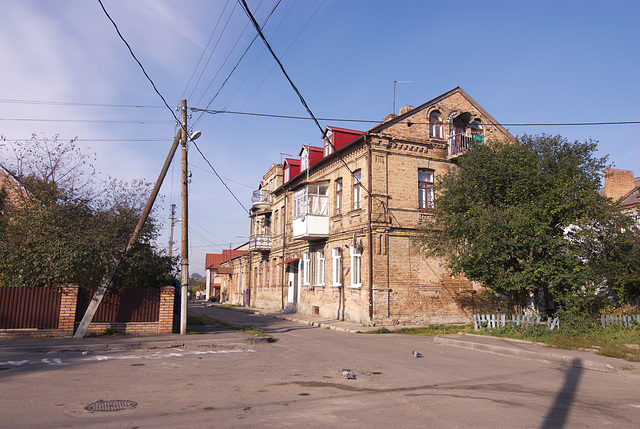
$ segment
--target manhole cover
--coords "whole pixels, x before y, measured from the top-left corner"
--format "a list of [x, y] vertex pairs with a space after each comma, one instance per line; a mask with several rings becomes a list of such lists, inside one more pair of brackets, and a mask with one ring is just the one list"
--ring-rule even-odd
[[137, 403], [133, 401], [129, 400], [100, 400], [86, 406], [85, 409], [90, 412], [102, 412], [119, 411], [127, 409], [132, 409], [136, 407]]

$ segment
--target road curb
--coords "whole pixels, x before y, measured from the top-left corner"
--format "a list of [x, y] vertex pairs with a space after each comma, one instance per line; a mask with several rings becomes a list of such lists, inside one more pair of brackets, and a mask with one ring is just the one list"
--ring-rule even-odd
[[615, 372], [615, 368], [611, 365], [585, 359], [550, 353], [535, 352], [527, 350], [517, 349], [456, 339], [438, 335], [434, 338], [434, 342], [441, 344], [481, 351], [508, 356], [524, 359], [544, 361], [584, 369], [608, 373]]
[[270, 337], [249, 337], [245, 338], [196, 339], [176, 340], [160, 340], [116, 342], [106, 343], [73, 343], [51, 344], [8, 346], [0, 346], [0, 354], [5, 353], [14, 353], [60, 351], [115, 351], [145, 349], [172, 348], [197, 347], [207, 347], [260, 344], [272, 341]]

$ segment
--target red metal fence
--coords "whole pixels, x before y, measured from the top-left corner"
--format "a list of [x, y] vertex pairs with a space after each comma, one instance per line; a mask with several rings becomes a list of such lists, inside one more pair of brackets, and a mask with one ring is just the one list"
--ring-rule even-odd
[[[159, 319], [160, 297], [161, 289], [115, 289], [104, 297], [93, 319], [93, 323], [124, 322], [157, 322]], [[96, 290], [96, 289], [80, 287], [78, 291], [78, 295], [76, 315], [76, 322], [80, 322]]]
[[0, 329], [57, 329], [59, 319], [61, 296], [61, 288], [55, 287], [0, 287]]

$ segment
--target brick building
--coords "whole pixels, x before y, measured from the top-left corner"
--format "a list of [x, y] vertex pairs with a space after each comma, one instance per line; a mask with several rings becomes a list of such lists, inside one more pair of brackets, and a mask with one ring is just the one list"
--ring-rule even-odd
[[241, 255], [247, 252], [245, 250], [229, 250], [225, 250], [220, 254], [205, 254], [205, 294], [206, 300], [210, 300], [211, 298], [220, 299], [221, 287], [221, 273], [228, 271], [228, 268], [220, 268], [220, 263]]
[[420, 324], [468, 322], [473, 312], [475, 286], [462, 277], [452, 277], [440, 260], [421, 253], [411, 242], [422, 224], [432, 214], [435, 179], [456, 167], [456, 159], [473, 141], [482, 144], [489, 139], [514, 139], [491, 116], [460, 88], [456, 88], [417, 107], [405, 106], [397, 114], [390, 114], [378, 125], [366, 132], [328, 126], [324, 141], [319, 146], [303, 145], [298, 159], [288, 158], [281, 164], [271, 164], [254, 196], [250, 213], [251, 227], [248, 253], [220, 264], [228, 270], [222, 276], [222, 294], [227, 302], [289, 312], [296, 312], [371, 324]]

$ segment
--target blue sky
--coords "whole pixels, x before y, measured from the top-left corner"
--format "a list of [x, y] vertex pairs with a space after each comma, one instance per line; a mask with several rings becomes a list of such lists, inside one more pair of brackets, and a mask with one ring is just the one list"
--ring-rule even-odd
[[[497, 120], [505, 124], [640, 121], [640, 2], [636, 0], [470, 1], [281, 0], [263, 30], [316, 117], [378, 121], [393, 110], [394, 81], [405, 81], [396, 85], [396, 110], [407, 104], [416, 106], [459, 85]], [[134, 61], [97, 1], [2, 0], [3, 24], [0, 28], [0, 133], [8, 142], [27, 139], [33, 132], [50, 137], [58, 133], [61, 139], [79, 138], [79, 144], [97, 155], [96, 165], [102, 176], [155, 181], [176, 131], [173, 117]], [[186, 98], [190, 107], [306, 117], [306, 111], [260, 40], [255, 41], [221, 91], [221, 85], [256, 34], [236, 1], [102, 0], [105, 7], [171, 108]], [[282, 153], [296, 154], [303, 143], [321, 144], [321, 133], [311, 121], [194, 112], [189, 124], [203, 133], [197, 144], [243, 205], [249, 208], [251, 195], [271, 163], [281, 161]], [[249, 234], [247, 214], [211, 171], [207, 163], [192, 146], [189, 155], [192, 178], [190, 189], [190, 272], [203, 272], [204, 254], [240, 245]], [[608, 154], [617, 168], [632, 170], [640, 177], [640, 124], [596, 126], [507, 126], [512, 134], [560, 134], [571, 140], [598, 139], [600, 155]], [[163, 187], [158, 214], [165, 224], [157, 245], [168, 248], [168, 220], [170, 203], [179, 204], [179, 163], [175, 161]], [[276, 0], [247, 1], [261, 24], [276, 4]], [[321, 121], [322, 126], [333, 125], [365, 130], [373, 123]], [[6, 155], [6, 147], [0, 147], [0, 163]], [[179, 237], [179, 223], [173, 237]]]

